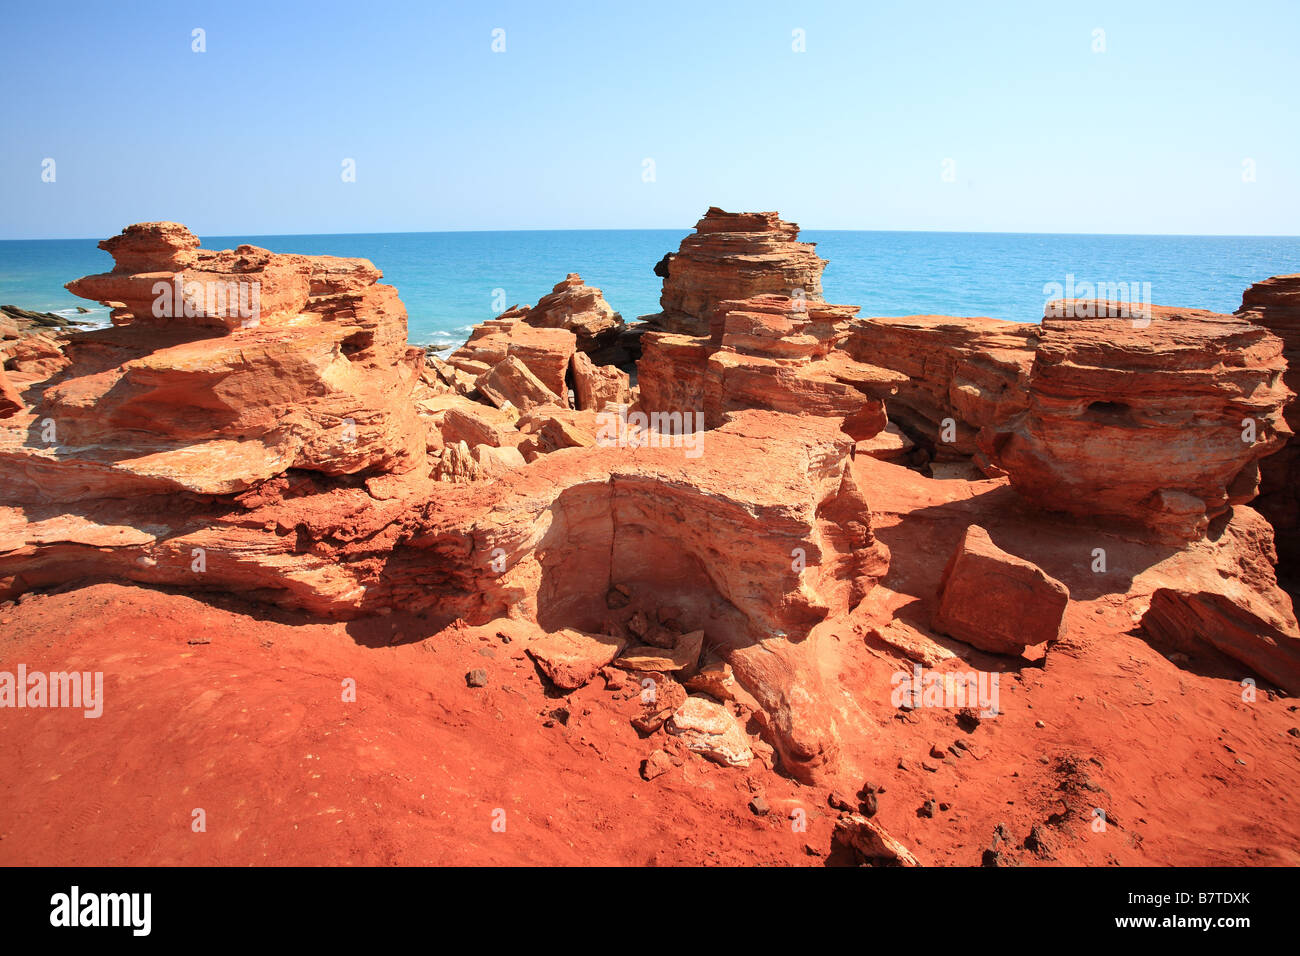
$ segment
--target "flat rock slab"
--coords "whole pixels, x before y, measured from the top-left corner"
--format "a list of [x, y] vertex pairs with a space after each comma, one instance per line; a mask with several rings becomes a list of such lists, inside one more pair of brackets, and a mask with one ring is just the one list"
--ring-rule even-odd
[[876, 821], [861, 814], [844, 814], [837, 820], [834, 830], [834, 840], [858, 852], [866, 859], [908, 867], [917, 867], [921, 865], [906, 847], [893, 837]]
[[649, 645], [637, 645], [632, 647], [617, 660], [617, 665], [627, 670], [667, 672], [692, 671], [697, 667], [703, 644], [704, 631], [700, 630], [678, 636], [672, 649], [665, 649]]
[[570, 629], [563, 629], [532, 640], [526, 650], [550, 681], [562, 690], [573, 690], [585, 685], [605, 666], [615, 659], [627, 644], [624, 639], [601, 634], [591, 634]]
[[688, 697], [684, 703], [674, 712], [665, 725], [668, 732], [681, 738], [690, 750], [725, 766], [746, 767], [751, 763], [753, 756], [748, 737], [738, 721], [726, 707], [702, 697]]

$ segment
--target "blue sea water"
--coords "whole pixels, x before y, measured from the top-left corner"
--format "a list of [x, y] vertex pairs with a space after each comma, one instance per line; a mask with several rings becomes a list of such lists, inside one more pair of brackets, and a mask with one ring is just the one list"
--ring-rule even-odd
[[[1042, 318], [1046, 284], [1067, 281], [1149, 283], [1154, 304], [1235, 311], [1246, 286], [1272, 275], [1300, 272], [1300, 237], [1198, 237], [838, 231], [807, 230], [800, 238], [817, 243], [818, 254], [829, 260], [823, 279], [824, 296], [830, 302], [860, 306], [864, 315], [948, 314], [989, 316], [1031, 323]], [[543, 231], [202, 237], [205, 248], [228, 248], [246, 242], [281, 252], [367, 257], [399, 291], [409, 313], [412, 344], [448, 346], [462, 342], [473, 325], [492, 317], [498, 304], [532, 304], [571, 271], [579, 273], [628, 319], [658, 311], [661, 281], [651, 270], [665, 252], [675, 251], [688, 230], [631, 230], [623, 231]], [[0, 241], [0, 303], [43, 311], [73, 310], [79, 305], [93, 309], [87, 319], [106, 321], [106, 309], [72, 296], [61, 287], [75, 277], [111, 269], [112, 259], [91, 240]]]

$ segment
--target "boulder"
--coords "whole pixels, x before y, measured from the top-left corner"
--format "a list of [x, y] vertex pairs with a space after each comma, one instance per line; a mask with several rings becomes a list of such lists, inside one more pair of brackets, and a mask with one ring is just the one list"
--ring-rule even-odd
[[691, 696], [673, 712], [664, 725], [668, 733], [680, 738], [690, 750], [724, 766], [746, 767], [753, 761], [753, 755], [748, 738], [739, 722], [725, 706], [702, 697]]
[[627, 405], [631, 402], [629, 374], [611, 365], [595, 365], [585, 352], [579, 351], [573, 355], [572, 370], [576, 407], [581, 410], [602, 411], [609, 405]]
[[938, 604], [931, 622], [933, 629], [986, 651], [1001, 654], [1020, 654], [1026, 647], [1054, 642], [1060, 634], [1064, 612], [1069, 600], [1069, 592], [1065, 585], [1047, 575], [1034, 564], [1005, 552], [995, 546], [984, 529], [971, 524], [945, 567], [939, 587]]
[[833, 832], [834, 841], [856, 852], [865, 861], [883, 865], [896, 865], [906, 867], [921, 866], [912, 853], [902, 844], [888, 833], [876, 820], [859, 813], [847, 813], [840, 816], [836, 821]]
[[561, 398], [538, 378], [523, 361], [513, 355], [509, 355], [480, 377], [476, 383], [478, 390], [494, 405], [499, 408], [509, 405], [523, 412], [547, 404], [561, 404]]
[[1289, 620], [1255, 600], [1249, 604], [1224, 594], [1181, 587], [1158, 589], [1152, 593], [1150, 605], [1141, 620], [1141, 627], [1152, 636], [1194, 654], [1202, 643], [1207, 643], [1293, 695], [1300, 694], [1300, 633], [1293, 619]]

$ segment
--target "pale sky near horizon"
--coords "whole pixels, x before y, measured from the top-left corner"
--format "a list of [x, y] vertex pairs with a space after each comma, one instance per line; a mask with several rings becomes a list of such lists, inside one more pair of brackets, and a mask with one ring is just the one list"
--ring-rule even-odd
[[[106, 237], [133, 221], [183, 221], [201, 236], [551, 228], [690, 228], [710, 204], [733, 210], [777, 210], [809, 229], [1300, 235], [1300, 1], [1272, 0], [1234, 5], [1194, 2], [975, 3], [680, 3], [338, 3], [55, 3], [7, 5], [0, 42], [5, 149], [0, 151], [0, 238]], [[206, 52], [193, 52], [195, 28], [202, 29]], [[492, 50], [495, 29], [504, 30], [504, 53]], [[344, 161], [355, 162], [355, 182], [344, 182]]]

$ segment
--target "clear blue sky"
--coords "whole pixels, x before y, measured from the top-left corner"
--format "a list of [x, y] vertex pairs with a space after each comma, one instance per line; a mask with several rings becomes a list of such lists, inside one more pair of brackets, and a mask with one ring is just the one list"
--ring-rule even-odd
[[[1294, 235], [1300, 232], [1300, 1], [1219, 2], [829, 3], [690, 2], [502, 3], [372, 2], [54, 3], [6, 4], [0, 47], [4, 148], [0, 152], [0, 238], [103, 237], [141, 220], [180, 220], [202, 235], [557, 228], [688, 228], [710, 206], [777, 211], [809, 228]], [[190, 50], [195, 27], [205, 29], [207, 53]], [[493, 28], [505, 29], [506, 52], [491, 52]], [[44, 159], [55, 159], [55, 183], [41, 182]], [[356, 182], [340, 179], [345, 158], [356, 161]], [[1105, 30], [1105, 53], [1093, 52], [1095, 28]], [[792, 50], [795, 29], [804, 30], [806, 53]], [[655, 182], [642, 181], [646, 158], [655, 161]], [[1255, 182], [1242, 181], [1246, 159], [1254, 161]]]

